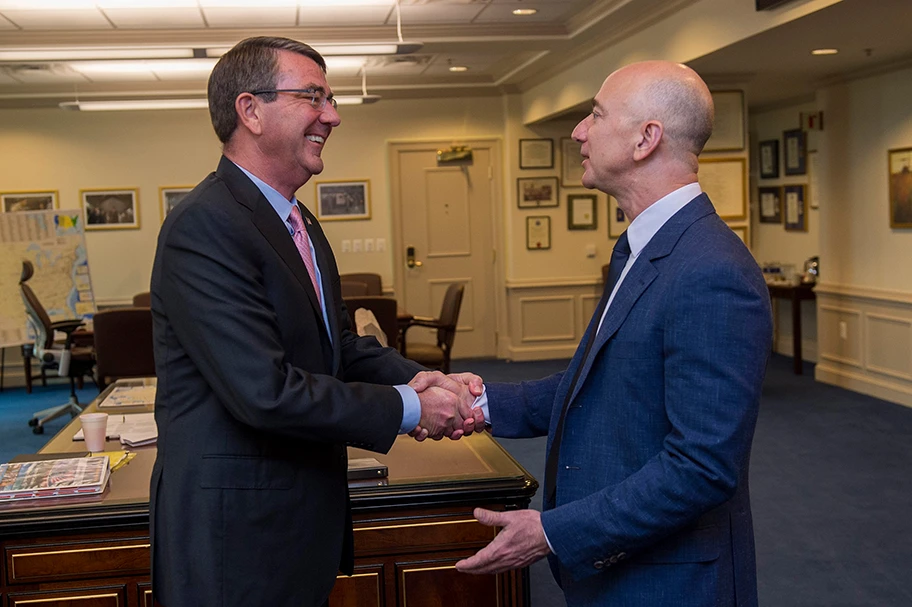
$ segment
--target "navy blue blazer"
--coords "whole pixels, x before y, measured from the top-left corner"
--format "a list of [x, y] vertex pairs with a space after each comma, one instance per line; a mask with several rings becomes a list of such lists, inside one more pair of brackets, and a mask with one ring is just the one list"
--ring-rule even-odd
[[[554, 502], [545, 501], [542, 523], [556, 554], [550, 562], [570, 606], [755, 606], [757, 602], [754, 547], [748, 490], [749, 455], [772, 333], [769, 295], [759, 268], [742, 242], [719, 218], [705, 193], [691, 201], [664, 225], [642, 251], [619, 288], [588, 357], [582, 359], [589, 338], [584, 337], [566, 371], [544, 379], [516, 384], [487, 385], [492, 427], [496, 436], [525, 437], [549, 434], [548, 452], [573, 375], [582, 367], [566, 413]], [[607, 293], [589, 326], [598, 323]]]
[[153, 591], [156, 600], [167, 607], [211, 605], [323, 605], [340, 570], [352, 572], [352, 529], [347, 487], [346, 444], [386, 453], [393, 444], [402, 420], [401, 397], [391, 385], [406, 383], [423, 368], [371, 339], [354, 335], [340, 294], [340, 280], [332, 251], [314, 216], [302, 209], [321, 270], [332, 339], [324, 323], [313, 284], [286, 227], [254, 183], [225, 157], [216, 171], [195, 188], [167, 218], [160, 233], [151, 284], [155, 358], [158, 381], [155, 415], [159, 430], [158, 451], [150, 483]]

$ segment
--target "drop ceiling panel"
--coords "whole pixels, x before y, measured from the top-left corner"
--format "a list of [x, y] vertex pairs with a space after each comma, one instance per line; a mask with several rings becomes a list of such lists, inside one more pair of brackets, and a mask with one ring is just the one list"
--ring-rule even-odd
[[389, 17], [395, 23], [394, 10], [387, 6], [363, 6], [354, 8], [350, 7], [301, 8], [299, 15], [299, 26], [304, 27], [334, 25], [358, 26], [369, 25], [384, 25]]
[[9, 74], [15, 79], [24, 84], [55, 84], [84, 83], [89, 81], [84, 76], [66, 66], [58, 65], [51, 66], [45, 65], [38, 68], [40, 69], [34, 69], [24, 66], [9, 68]]
[[297, 22], [297, 7], [289, 6], [285, 7], [239, 8], [203, 8], [204, 16], [210, 27], [219, 28], [281, 27], [295, 27]]
[[28, 30], [50, 30], [107, 29], [112, 29], [111, 25], [100, 11], [94, 8], [87, 8], [83, 9], [60, 9], [51, 11], [43, 10], [3, 10], [2, 15], [21, 28]]
[[[408, 24], [440, 24], [459, 23], [468, 24], [472, 22], [480, 12], [484, 10], [485, 5], [463, 5], [441, 4], [401, 6], [403, 28], [407, 34]], [[395, 23], [395, 10], [390, 14], [389, 23]]]
[[393, 56], [375, 57], [368, 60], [365, 69], [370, 84], [371, 74], [378, 75], [388, 76], [397, 75], [417, 75], [422, 74], [433, 58], [428, 55], [403, 55], [401, 56]]
[[0, 85], [16, 85], [19, 81], [13, 78], [5, 73], [0, 69]]
[[203, 19], [201, 10], [197, 8], [178, 8], [164, 9], [142, 8], [117, 8], [105, 9], [104, 12], [117, 28], [123, 29], [127, 28], [134, 29], [169, 28], [186, 28], [195, 27], [204, 28], [206, 24]]
[[1, 15], [0, 16], [0, 30], [8, 30], [19, 29], [15, 25]]

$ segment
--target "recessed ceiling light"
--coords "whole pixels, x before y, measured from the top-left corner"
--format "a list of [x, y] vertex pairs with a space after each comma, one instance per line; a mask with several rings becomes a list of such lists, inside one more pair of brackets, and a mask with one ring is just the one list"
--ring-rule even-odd
[[532, 8], [526, 9], [514, 9], [512, 12], [513, 15], [520, 16], [530, 16], [536, 14], [539, 10]]
[[834, 55], [838, 53], [838, 49], [832, 48], [818, 48], [820, 49], [815, 49], [811, 51], [811, 55]]
[[454, 72], [464, 72], [468, 71], [469, 68], [466, 66], [458, 65], [454, 65], [449, 67], [449, 71]]

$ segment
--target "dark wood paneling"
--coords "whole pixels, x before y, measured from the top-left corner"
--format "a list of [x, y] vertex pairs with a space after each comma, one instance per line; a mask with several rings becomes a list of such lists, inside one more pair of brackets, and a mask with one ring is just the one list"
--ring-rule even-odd
[[397, 563], [396, 569], [399, 582], [399, 607], [486, 607], [501, 607], [503, 603], [503, 594], [497, 575], [471, 575], [458, 572], [455, 568], [456, 558], [432, 561]]
[[8, 607], [123, 607], [127, 604], [125, 586], [108, 587], [27, 593], [9, 593], [8, 598]]
[[4, 549], [9, 576], [10, 585], [42, 581], [74, 580], [119, 575], [146, 575], [150, 568], [150, 554], [148, 537], [142, 540], [130, 542], [118, 542], [100, 541], [80, 543], [51, 543], [38, 547], [9, 546]]
[[341, 575], [337, 577], [337, 580], [329, 599], [329, 607], [380, 607], [385, 604], [384, 595], [384, 569], [382, 565], [362, 566], [356, 567], [354, 575], [350, 577]]

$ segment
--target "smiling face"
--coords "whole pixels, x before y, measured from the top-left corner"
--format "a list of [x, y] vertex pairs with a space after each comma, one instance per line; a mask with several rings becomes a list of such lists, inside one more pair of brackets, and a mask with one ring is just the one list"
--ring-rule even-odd
[[[315, 175], [321, 173], [324, 167], [321, 155], [326, 141], [334, 127], [340, 124], [339, 114], [331, 103], [326, 103], [322, 109], [313, 108], [309, 97], [291, 93], [279, 93], [274, 101], [268, 102], [259, 96], [253, 97], [261, 110], [260, 118], [262, 130], [256, 144], [259, 155], [267, 162], [273, 179], [268, 182], [281, 192], [285, 189], [276, 185], [273, 180], [288, 188], [293, 192]], [[331, 94], [324, 72], [314, 61], [304, 56], [289, 51], [279, 50], [276, 89], [310, 89], [326, 95]]]

